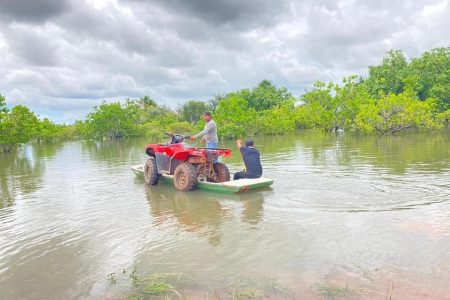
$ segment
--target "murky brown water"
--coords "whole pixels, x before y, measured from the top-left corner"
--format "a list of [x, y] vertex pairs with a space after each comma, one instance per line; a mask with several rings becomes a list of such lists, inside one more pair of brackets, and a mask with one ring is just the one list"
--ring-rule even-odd
[[[17, 155], [0, 155], [0, 299], [120, 299], [135, 295], [139, 297], [198, 299], [391, 299], [450, 299], [450, 131], [435, 134], [411, 132], [394, 137], [379, 138], [349, 135], [337, 136], [303, 131], [297, 136], [255, 139], [263, 156], [264, 176], [276, 179], [273, 188], [242, 195], [225, 195], [199, 191], [187, 193], [176, 192], [172, 187], [162, 184], [150, 189], [129, 170], [130, 166], [145, 161], [144, 147], [148, 140], [131, 140], [99, 143], [84, 141], [45, 146], [28, 146]], [[166, 293], [157, 293], [136, 282], [151, 282], [165, 283]], [[232, 170], [240, 169], [239, 155], [226, 161]]]

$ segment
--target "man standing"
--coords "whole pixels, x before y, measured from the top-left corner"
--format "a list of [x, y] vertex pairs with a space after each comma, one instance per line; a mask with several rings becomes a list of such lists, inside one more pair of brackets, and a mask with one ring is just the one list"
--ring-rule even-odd
[[258, 150], [254, 146], [253, 140], [247, 140], [245, 144], [246, 146], [242, 148], [242, 141], [237, 139], [236, 144], [241, 153], [246, 169], [242, 171], [235, 173], [233, 180], [236, 180], [246, 178], [257, 178], [261, 177], [262, 173], [262, 166], [260, 160], [260, 154]]
[[217, 127], [215, 122], [212, 118], [212, 116], [210, 112], [205, 112], [203, 116], [203, 118], [206, 123], [204, 128], [202, 131], [195, 135], [190, 137], [191, 140], [195, 140], [200, 137], [205, 140], [206, 144], [206, 148], [216, 149], [218, 146]]

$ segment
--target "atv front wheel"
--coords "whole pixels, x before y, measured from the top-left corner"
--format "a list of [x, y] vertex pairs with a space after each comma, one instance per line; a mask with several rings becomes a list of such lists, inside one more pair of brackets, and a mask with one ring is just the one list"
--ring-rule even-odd
[[216, 172], [217, 176], [217, 182], [223, 182], [230, 181], [230, 173], [228, 168], [225, 164], [221, 163], [214, 163], [214, 171]]
[[190, 163], [186, 162], [184, 162], [179, 165], [176, 168], [174, 172], [174, 184], [176, 189], [182, 191], [191, 191], [195, 189], [197, 181], [197, 170], [195, 166]]
[[144, 166], [144, 180], [146, 184], [151, 186], [157, 184], [159, 180], [159, 176], [156, 163], [156, 159], [153, 157], [149, 157], [146, 162]]

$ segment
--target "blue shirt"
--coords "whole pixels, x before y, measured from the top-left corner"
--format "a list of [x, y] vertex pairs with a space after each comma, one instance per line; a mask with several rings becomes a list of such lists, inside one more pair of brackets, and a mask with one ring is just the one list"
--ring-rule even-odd
[[246, 174], [251, 175], [249, 176], [260, 177], [262, 174], [262, 166], [260, 160], [260, 154], [258, 150], [253, 147], [241, 147], [240, 150], [241, 153], [246, 167]]

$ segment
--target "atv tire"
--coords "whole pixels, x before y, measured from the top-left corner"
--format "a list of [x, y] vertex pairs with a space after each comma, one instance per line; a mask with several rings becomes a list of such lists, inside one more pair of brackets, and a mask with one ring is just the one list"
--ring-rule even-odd
[[218, 162], [220, 163], [214, 163], [213, 168], [214, 166], [214, 171], [216, 172], [217, 176], [217, 182], [223, 182], [230, 181], [230, 173], [228, 168], [225, 164]]
[[191, 191], [195, 189], [197, 182], [197, 170], [195, 166], [190, 163], [186, 162], [184, 162], [179, 165], [175, 169], [173, 178], [174, 180], [174, 185], [177, 190], [184, 191]]
[[156, 159], [153, 157], [149, 157], [146, 162], [144, 166], [144, 180], [147, 185], [152, 186], [157, 184], [159, 180], [159, 176], [156, 163]]

